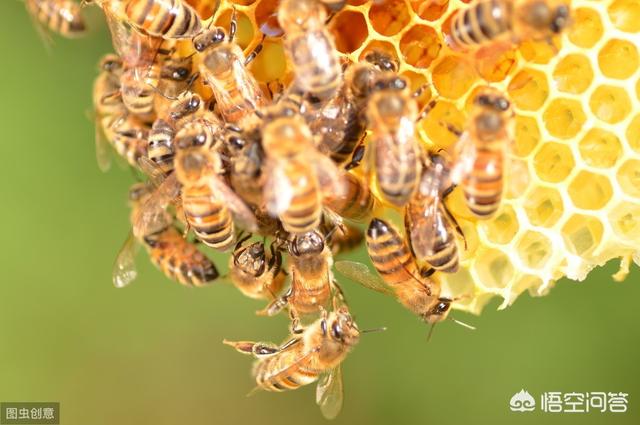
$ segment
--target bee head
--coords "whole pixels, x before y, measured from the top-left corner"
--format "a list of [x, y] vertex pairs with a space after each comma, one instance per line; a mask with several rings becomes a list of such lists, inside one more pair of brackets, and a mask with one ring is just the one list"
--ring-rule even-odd
[[103, 71], [111, 73], [121, 70], [123, 66], [122, 59], [121, 61], [120, 57], [114, 54], [107, 54], [101, 59], [99, 68]]
[[323, 5], [316, 0], [283, 0], [280, 5], [278, 16], [278, 21], [280, 25], [286, 32], [297, 31], [304, 31], [321, 27], [325, 22], [327, 18], [327, 11]]
[[358, 342], [360, 335], [360, 331], [346, 307], [340, 307], [338, 310], [332, 313], [325, 320], [324, 318], [321, 324], [323, 334], [332, 340], [341, 344], [349, 345], [353, 345]]
[[480, 94], [475, 98], [475, 104], [479, 106], [484, 108], [488, 108], [496, 112], [502, 113], [506, 112], [510, 109], [511, 105], [509, 101], [502, 95], [498, 93], [493, 92], [493, 90], [488, 91]]
[[569, 22], [569, 17], [570, 13], [569, 8], [566, 4], [562, 4], [555, 8], [553, 12], [553, 16], [551, 22], [551, 28], [552, 32], [557, 34], [561, 32], [568, 26]]
[[195, 147], [210, 146], [212, 143], [212, 136], [205, 125], [205, 124], [198, 122], [189, 122], [175, 134], [175, 142], [176, 148], [181, 150]]
[[387, 74], [376, 78], [373, 84], [373, 91], [381, 91], [386, 90], [398, 92], [405, 90], [408, 87], [407, 82], [404, 78], [399, 76], [395, 74]]
[[324, 237], [318, 231], [312, 231], [302, 234], [296, 235], [290, 243], [289, 246], [289, 250], [290, 254], [297, 257], [309, 255], [318, 255], [322, 253], [325, 247]]
[[203, 103], [201, 97], [197, 94], [188, 91], [180, 95], [180, 96], [171, 106], [170, 118], [172, 121], [176, 121], [186, 116], [196, 113], [202, 107]]
[[394, 58], [386, 53], [381, 51], [371, 51], [366, 54], [364, 58], [365, 61], [375, 66], [379, 70], [383, 72], [397, 72], [398, 68], [398, 64]]
[[452, 300], [447, 298], [438, 298], [437, 303], [430, 309], [424, 314], [424, 318], [427, 323], [434, 324], [442, 321], [446, 319], [451, 306]]
[[206, 50], [210, 47], [221, 43], [225, 40], [226, 34], [224, 30], [218, 27], [215, 27], [204, 30], [193, 38], [193, 45], [196, 51], [200, 53]]
[[233, 257], [235, 266], [247, 273], [256, 277], [260, 276], [264, 273], [266, 266], [266, 258], [264, 246], [263, 242], [255, 242], [247, 247], [243, 247], [236, 250]]
[[211, 167], [211, 158], [207, 150], [196, 148], [189, 148], [191, 149], [179, 150], [177, 153], [175, 158], [176, 164], [175, 170], [176, 172], [176, 176], [180, 182], [185, 185], [196, 185], [203, 181], [207, 174], [208, 169]]

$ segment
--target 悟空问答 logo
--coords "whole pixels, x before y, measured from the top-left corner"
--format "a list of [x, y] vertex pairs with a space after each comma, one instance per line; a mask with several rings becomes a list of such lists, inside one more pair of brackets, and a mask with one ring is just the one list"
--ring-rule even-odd
[[535, 410], [535, 399], [526, 391], [523, 388], [522, 390], [513, 395], [510, 401], [510, 407], [511, 411], [522, 412], [526, 412]]

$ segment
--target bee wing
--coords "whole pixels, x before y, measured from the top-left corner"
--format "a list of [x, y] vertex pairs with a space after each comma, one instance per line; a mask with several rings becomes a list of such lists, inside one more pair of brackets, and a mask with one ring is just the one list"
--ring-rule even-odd
[[102, 124], [96, 120], [95, 125], [95, 150], [97, 163], [99, 168], [102, 172], [106, 172], [110, 169], [111, 165], [111, 148], [109, 143], [104, 133], [104, 129], [102, 128]]
[[432, 255], [436, 250], [435, 244], [449, 239], [449, 229], [445, 217], [443, 216], [440, 203], [437, 198], [433, 198], [424, 208], [421, 219], [411, 220], [410, 231], [411, 246], [416, 256], [420, 259], [428, 255]]
[[318, 404], [323, 415], [327, 419], [334, 419], [341, 411], [343, 403], [343, 383], [341, 370], [341, 366], [339, 363], [338, 365], [320, 378], [316, 390], [316, 403]]
[[161, 230], [168, 226], [172, 221], [170, 216], [165, 209], [180, 193], [180, 185], [173, 172], [161, 183], [151, 195], [139, 208], [135, 213], [133, 225], [133, 232], [135, 236], [141, 238], [145, 236]]
[[335, 263], [335, 267], [338, 272], [357, 283], [358, 283], [367, 288], [387, 295], [395, 297], [395, 294], [392, 289], [387, 286], [380, 276], [371, 272], [367, 266], [361, 263], [350, 261], [339, 261]]
[[141, 171], [148, 177], [150, 182], [154, 188], [158, 188], [164, 181], [167, 177], [159, 166], [148, 157], [146, 156], [141, 156], [138, 160], [138, 165]]
[[459, 184], [465, 176], [469, 175], [472, 172], [474, 163], [476, 159], [476, 150], [472, 139], [469, 137], [468, 132], [464, 132], [457, 143], [455, 155], [456, 161], [451, 171], [451, 179], [455, 184]]
[[140, 246], [137, 240], [131, 232], [130, 232], [118, 254], [114, 264], [112, 277], [114, 286], [117, 288], [121, 288], [126, 286], [134, 280], [137, 276], [137, 272], [135, 264], [135, 256]]
[[269, 167], [263, 191], [266, 204], [267, 210], [272, 216], [278, 216], [288, 209], [293, 198], [293, 190], [291, 182], [282, 167], [278, 165], [274, 165]]
[[254, 232], [258, 230], [258, 222], [253, 212], [235, 192], [224, 182], [216, 175], [213, 175], [210, 180], [210, 185], [217, 198], [223, 201], [227, 207], [231, 210], [237, 220], [249, 231]]
[[342, 178], [344, 172], [338, 168], [330, 158], [324, 155], [316, 154], [313, 158], [316, 174], [321, 188], [324, 193], [329, 193], [334, 196], [340, 196], [344, 194], [345, 186]]

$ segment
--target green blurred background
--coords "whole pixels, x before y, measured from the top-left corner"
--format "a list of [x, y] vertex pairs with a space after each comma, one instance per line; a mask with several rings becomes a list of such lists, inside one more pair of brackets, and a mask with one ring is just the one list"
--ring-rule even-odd
[[[56, 38], [52, 53], [48, 55], [19, 0], [0, 1], [0, 35], [0, 115], [2, 142], [2, 231], [0, 302], [0, 401], [60, 401], [62, 424], [201, 424], [256, 423], [266, 424], [325, 423], [314, 403], [313, 386], [292, 393], [245, 396], [253, 386], [249, 373], [251, 360], [220, 344], [223, 338], [281, 341], [286, 335], [286, 318], [260, 319], [252, 314], [261, 304], [244, 299], [234, 288], [222, 285], [195, 291], [169, 282], [140, 255], [140, 278], [130, 287], [119, 291], [110, 284], [113, 260], [128, 231], [126, 190], [133, 176], [117, 166], [106, 175], [99, 172], [94, 159], [93, 124], [86, 117], [97, 60], [110, 49], [104, 25], [84, 39], [73, 42]], [[482, 317], [454, 315], [478, 327], [474, 333], [448, 322], [438, 327], [430, 343], [426, 342], [426, 327], [390, 299], [349, 284], [344, 285], [361, 328], [388, 326], [387, 333], [366, 335], [345, 362], [345, 407], [336, 423], [402, 424], [517, 423], [640, 423], [640, 308], [640, 275], [636, 267], [625, 283], [614, 283], [609, 279], [617, 264], [593, 271], [585, 283], [561, 282], [548, 297], [533, 299], [524, 294], [511, 309], [496, 311], [497, 302], [488, 307]], [[545, 391], [609, 391], [630, 393], [628, 413], [553, 414], [509, 412], [509, 398], [523, 387], [536, 396]]]

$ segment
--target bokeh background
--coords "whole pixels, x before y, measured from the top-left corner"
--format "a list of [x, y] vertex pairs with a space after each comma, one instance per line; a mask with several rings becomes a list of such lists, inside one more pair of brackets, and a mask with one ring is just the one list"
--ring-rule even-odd
[[[87, 38], [71, 42], [57, 38], [49, 54], [32, 26], [20, 0], [2, 0], [0, 6], [0, 54], [1, 203], [0, 218], [4, 226], [0, 251], [0, 401], [60, 401], [62, 424], [122, 425], [133, 424], [325, 424], [315, 403], [313, 385], [292, 393], [245, 396], [254, 386], [249, 374], [251, 360], [220, 344], [223, 338], [280, 341], [286, 337], [286, 318], [256, 318], [253, 313], [261, 304], [243, 298], [234, 288], [223, 284], [196, 291], [167, 281], [141, 254], [138, 259], [140, 278], [128, 288], [119, 291], [111, 285], [111, 268], [116, 254], [128, 231], [126, 191], [133, 178], [129, 171], [114, 166], [107, 175], [100, 173], [94, 160], [93, 123], [85, 116], [91, 105], [91, 87], [99, 57], [112, 49], [98, 13], [92, 14], [94, 31]], [[430, 343], [426, 341], [427, 328], [392, 300], [345, 281], [343, 286], [361, 328], [389, 326], [386, 333], [366, 335], [344, 364], [345, 407], [336, 423], [400, 424], [519, 423], [640, 423], [640, 274], [635, 267], [625, 283], [614, 283], [610, 277], [618, 263], [594, 270], [582, 284], [562, 280], [547, 298], [520, 297], [512, 308], [496, 312], [497, 300], [480, 317], [453, 314], [479, 328], [474, 333], [450, 322], [438, 326]], [[576, 414], [511, 413], [508, 407], [510, 396], [524, 388], [536, 396], [545, 391], [608, 391], [629, 393], [629, 412]], [[364, 258], [362, 250], [350, 257]]]

